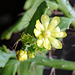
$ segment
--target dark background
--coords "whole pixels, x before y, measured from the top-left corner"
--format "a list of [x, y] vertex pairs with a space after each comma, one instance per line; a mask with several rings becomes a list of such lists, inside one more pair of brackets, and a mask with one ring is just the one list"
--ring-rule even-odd
[[[25, 0], [0, 0], [0, 37], [2, 33], [3, 32], [11, 26], [16, 23], [16, 21], [22, 16], [20, 14], [24, 12], [26, 10], [23, 10], [23, 5], [24, 7]], [[68, 36], [64, 39], [63, 43], [64, 43], [63, 49], [61, 50], [56, 50], [53, 55], [53, 57], [55, 57], [59, 59], [63, 59], [73, 61], [75, 61], [75, 45], [74, 47], [75, 43], [75, 31], [73, 30], [67, 30], [67, 32]], [[17, 34], [13, 34], [10, 40], [6, 41], [8, 40], [4, 40], [0, 39], [0, 46], [3, 44], [7, 45], [7, 47], [11, 49], [11, 48], [16, 41], [19, 37], [21, 35]], [[72, 71], [60, 70], [56, 70], [56, 75], [71, 75]], [[51, 68], [47, 68], [47, 66], [44, 70], [43, 75], [50, 75], [50, 72]], [[75, 0], [70, 0], [71, 5], [74, 6]]]

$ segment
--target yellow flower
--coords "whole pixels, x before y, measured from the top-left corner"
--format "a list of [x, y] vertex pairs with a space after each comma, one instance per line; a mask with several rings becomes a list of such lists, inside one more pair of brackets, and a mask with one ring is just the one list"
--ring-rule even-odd
[[27, 60], [27, 52], [22, 50], [18, 51], [17, 52], [17, 58], [20, 62], [21, 61]]
[[63, 38], [67, 36], [66, 32], [60, 31], [60, 29], [57, 25], [59, 24], [60, 20], [60, 18], [58, 17], [54, 17], [51, 21], [49, 25], [49, 17], [46, 15], [42, 15], [41, 19], [42, 25], [38, 19], [36, 22], [35, 28], [36, 27], [34, 30], [34, 33], [36, 37], [39, 37], [38, 41], [37, 39], [37, 44], [39, 47], [43, 47], [43, 45], [46, 49], [50, 50], [51, 49], [51, 45], [52, 45], [57, 49], [61, 49], [62, 47], [62, 43], [58, 40], [55, 38]]

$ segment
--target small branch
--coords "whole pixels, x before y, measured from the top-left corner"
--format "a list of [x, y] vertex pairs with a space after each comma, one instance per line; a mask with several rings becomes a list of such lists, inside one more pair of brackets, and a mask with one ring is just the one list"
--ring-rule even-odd
[[50, 50], [49, 53], [49, 59], [52, 59], [52, 50]]
[[72, 75], [75, 75], [75, 71], [74, 72], [73, 70]]
[[18, 43], [18, 41], [13, 45], [12, 49], [15, 51], [17, 47]]
[[73, 44], [72, 47], [75, 47], [75, 44]]
[[18, 16], [23, 16], [24, 14], [24, 12], [20, 13], [19, 12]]
[[49, 11], [50, 10], [55, 14], [56, 14], [53, 10], [48, 7]]
[[63, 15], [63, 12], [55, 11], [55, 14], [58, 15]]
[[51, 75], [56, 75], [55, 72], [55, 68], [52, 68], [50, 74]]

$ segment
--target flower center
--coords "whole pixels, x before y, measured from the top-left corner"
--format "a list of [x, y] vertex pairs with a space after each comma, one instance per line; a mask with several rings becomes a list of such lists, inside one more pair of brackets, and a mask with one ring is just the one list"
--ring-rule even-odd
[[42, 31], [43, 38], [44, 37], [50, 37], [50, 33], [51, 35], [50, 31], [46, 30], [44, 31]]

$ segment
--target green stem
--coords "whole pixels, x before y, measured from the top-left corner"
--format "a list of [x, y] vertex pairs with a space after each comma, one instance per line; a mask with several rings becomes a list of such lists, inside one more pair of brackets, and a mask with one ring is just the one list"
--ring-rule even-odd
[[46, 66], [51, 67], [53, 67], [57, 69], [72, 70], [75, 70], [75, 63], [70, 61], [63, 60], [53, 59], [49, 59], [45, 57], [42, 57], [38, 56], [33, 59], [30, 59], [26, 61], [29, 62], [33, 62], [37, 64]]
[[56, 0], [56, 1], [58, 4], [59, 9], [64, 13], [64, 15], [71, 19], [72, 19], [72, 24], [75, 29], [75, 12], [72, 7], [68, 1], [69, 0]]
[[[39, 65], [45, 65], [43, 66], [53, 67], [57, 69], [72, 70], [75, 70], [75, 62], [68, 61], [64, 60], [53, 59], [49, 59], [45, 57], [41, 56], [43, 57], [39, 56], [37, 56], [33, 59], [29, 59], [25, 61], [29, 63], [30, 62], [31, 63], [35, 63]], [[14, 55], [10, 57], [14, 58], [13, 57], [15, 58], [16, 56], [14, 51], [12, 55]]]

